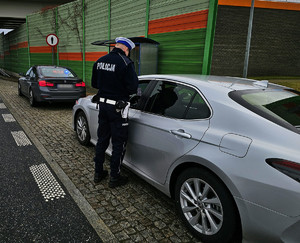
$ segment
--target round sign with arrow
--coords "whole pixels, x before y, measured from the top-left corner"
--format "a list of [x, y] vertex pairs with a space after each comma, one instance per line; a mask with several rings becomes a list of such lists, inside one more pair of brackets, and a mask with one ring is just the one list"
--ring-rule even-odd
[[46, 40], [47, 44], [52, 47], [54, 47], [58, 44], [59, 40], [57, 36], [54, 34], [49, 34], [48, 36], [47, 34]]

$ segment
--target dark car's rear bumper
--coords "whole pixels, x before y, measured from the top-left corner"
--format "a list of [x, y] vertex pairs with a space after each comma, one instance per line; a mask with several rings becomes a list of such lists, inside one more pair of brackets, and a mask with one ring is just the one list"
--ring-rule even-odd
[[37, 102], [50, 101], [73, 101], [77, 100], [82, 97], [85, 97], [86, 95], [86, 90], [85, 88], [81, 88], [75, 91], [50, 91], [45, 89], [41, 89], [35, 94], [35, 98]]

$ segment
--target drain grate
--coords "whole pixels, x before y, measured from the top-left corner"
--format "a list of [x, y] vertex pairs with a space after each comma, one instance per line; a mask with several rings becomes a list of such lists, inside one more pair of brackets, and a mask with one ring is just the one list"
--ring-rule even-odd
[[38, 165], [34, 165], [30, 167], [30, 170], [46, 202], [50, 200], [52, 200], [62, 198], [66, 195], [64, 191], [59, 184], [51, 172], [46, 165], [47, 164], [42, 164]]

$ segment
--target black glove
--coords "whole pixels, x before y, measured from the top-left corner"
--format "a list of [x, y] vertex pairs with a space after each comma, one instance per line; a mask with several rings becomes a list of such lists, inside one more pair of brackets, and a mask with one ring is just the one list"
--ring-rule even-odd
[[97, 94], [93, 96], [91, 100], [92, 103], [99, 103], [100, 98], [98, 94]]

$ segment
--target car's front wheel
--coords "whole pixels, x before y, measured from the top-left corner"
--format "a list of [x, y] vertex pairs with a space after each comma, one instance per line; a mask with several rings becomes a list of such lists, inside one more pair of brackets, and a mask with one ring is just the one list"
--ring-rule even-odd
[[181, 173], [176, 182], [175, 193], [176, 207], [180, 217], [194, 235], [204, 242], [223, 242], [221, 243], [232, 242], [236, 235], [236, 231], [239, 227], [237, 211], [232, 197], [228, 190], [218, 178], [207, 170], [198, 168], [189, 168]]
[[88, 123], [86, 116], [83, 111], [80, 111], [76, 116], [75, 122], [76, 130], [76, 134], [78, 139], [80, 143], [81, 144], [86, 146], [89, 145], [90, 141], [90, 135]]

